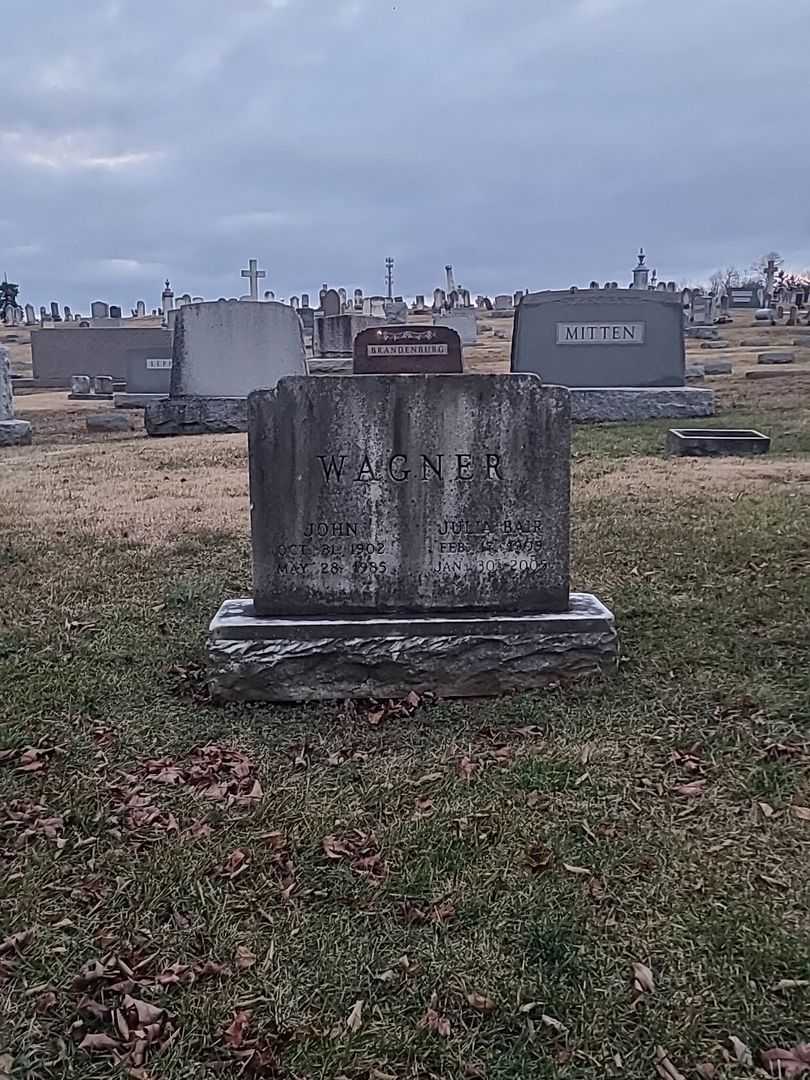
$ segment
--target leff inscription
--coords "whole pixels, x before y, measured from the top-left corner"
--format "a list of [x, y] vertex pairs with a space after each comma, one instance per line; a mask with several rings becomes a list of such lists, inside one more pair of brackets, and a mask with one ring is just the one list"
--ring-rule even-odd
[[[543, 550], [544, 521], [494, 517], [474, 519], [445, 518], [431, 525], [424, 539], [430, 554], [429, 569], [414, 576], [417, 580], [469, 574], [472, 569], [484, 574], [499, 571], [529, 573], [538, 570]], [[302, 536], [282, 540], [276, 549], [278, 575], [300, 577], [347, 575], [372, 578], [395, 572], [395, 542], [375, 536], [371, 521], [327, 520], [306, 522]], [[342, 454], [316, 455], [313, 463], [322, 484], [331, 488], [357, 484], [392, 483], [432, 484], [439, 482], [463, 484], [479, 481], [495, 485], [504, 478], [501, 453], [391, 454], [381, 458], [366, 453], [354, 456]]]

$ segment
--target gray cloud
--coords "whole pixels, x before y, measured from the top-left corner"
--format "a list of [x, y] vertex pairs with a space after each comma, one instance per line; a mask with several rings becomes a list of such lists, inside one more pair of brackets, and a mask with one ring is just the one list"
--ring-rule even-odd
[[0, 144], [6, 202], [0, 222], [0, 269], [22, 283], [24, 299], [37, 304], [56, 298], [83, 311], [96, 296], [129, 306], [140, 296], [155, 307], [166, 275], [178, 290], [214, 297], [242, 292], [239, 269], [258, 256], [277, 295], [316, 291], [321, 283], [382, 290], [384, 256], [397, 258], [397, 288], [409, 295], [439, 285], [445, 261], [474, 293], [626, 279], [640, 242], [664, 278], [703, 279], [720, 264], [742, 264], [775, 247], [796, 267], [810, 265], [810, 214], [805, 200], [810, 152], [798, 115], [805, 96], [810, 14], [795, 4], [777, 27], [762, 26], [761, 5], [753, 0], [710, 0], [700, 5], [653, 5], [647, 0], [478, 0], [243, 0], [231, 6], [207, 0], [83, 0], [81, 18], [62, 0], [39, 0], [34, 27], [17, 20], [7, 32]]

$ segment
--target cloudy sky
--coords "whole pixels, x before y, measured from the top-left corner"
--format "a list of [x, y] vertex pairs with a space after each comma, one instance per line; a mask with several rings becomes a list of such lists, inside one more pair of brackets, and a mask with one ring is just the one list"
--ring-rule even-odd
[[155, 307], [166, 276], [177, 290], [212, 298], [245, 292], [239, 271], [253, 255], [269, 273], [265, 285], [283, 297], [329, 285], [382, 292], [385, 256], [395, 256], [397, 292], [430, 294], [452, 261], [458, 281], [475, 293], [586, 285], [590, 279], [627, 281], [640, 243], [663, 278], [697, 282], [723, 264], [745, 265], [776, 248], [794, 268], [810, 268], [810, 150], [806, 114], [810, 34], [810, 2], [794, 0], [773, 20], [758, 0], [114, 0], [26, 0], [25, 14], [3, 23], [3, 103], [0, 118], [0, 271], [22, 284], [21, 299], [38, 305], [54, 299], [86, 311], [92, 298]]

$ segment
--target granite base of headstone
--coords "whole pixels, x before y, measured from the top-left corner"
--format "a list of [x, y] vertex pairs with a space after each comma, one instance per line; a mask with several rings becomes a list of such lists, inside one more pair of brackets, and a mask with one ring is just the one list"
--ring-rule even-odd
[[14, 404], [9, 351], [5, 346], [0, 346], [0, 447], [8, 447], [32, 444], [32, 427], [30, 422], [15, 418], [14, 413]]
[[251, 393], [248, 403], [254, 597], [225, 602], [213, 620], [208, 634], [209, 686], [215, 699], [285, 701], [400, 697], [412, 690], [448, 696], [478, 696], [534, 688], [559, 679], [578, 679], [615, 670], [619, 654], [613, 614], [594, 596], [569, 592], [570, 398], [566, 388], [545, 385], [534, 375], [406, 375], [282, 379], [275, 390]]
[[237, 433], [247, 431], [247, 395], [257, 388], [272, 388], [282, 375], [306, 374], [306, 360], [301, 323], [295, 310], [279, 302], [249, 303], [219, 301], [211, 303], [185, 304], [178, 310], [175, 323], [169, 397], [146, 403], [144, 418], [147, 435], [158, 436]]

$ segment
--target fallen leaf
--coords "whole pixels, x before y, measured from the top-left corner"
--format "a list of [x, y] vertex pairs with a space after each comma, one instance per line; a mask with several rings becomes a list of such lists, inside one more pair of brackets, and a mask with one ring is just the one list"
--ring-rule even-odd
[[437, 995], [434, 993], [424, 1015], [418, 1023], [418, 1027], [425, 1029], [442, 1038], [449, 1038], [451, 1034], [451, 1030], [450, 1023], [447, 1017], [441, 1015], [436, 1008], [437, 1002]]
[[50, 1011], [57, 1003], [57, 995], [52, 991], [47, 991], [37, 997], [35, 1005], [36, 1012], [39, 1014], [44, 1014]]
[[797, 805], [792, 806], [792, 813], [798, 820], [805, 821], [810, 821], [810, 807], [808, 807]]
[[362, 1014], [364, 1002], [361, 998], [360, 1000], [356, 1001], [349, 1014], [345, 1022], [347, 1028], [354, 1033], [360, 1030], [362, 1023]]
[[88, 1052], [107, 1052], [121, 1049], [121, 1043], [104, 1033], [98, 1033], [96, 1034], [87, 1034], [79, 1044], [79, 1048]]
[[704, 778], [692, 782], [673, 786], [672, 790], [677, 794], [687, 798], [698, 798], [705, 794], [705, 790], [707, 782]]
[[80, 1013], [85, 1013], [100, 1022], [106, 1022], [110, 1014], [110, 1010], [109, 1006], [104, 1005], [85, 995], [78, 1002], [77, 1008]]
[[218, 876], [226, 877], [232, 880], [248, 868], [249, 862], [245, 852], [240, 849], [237, 849], [230, 854], [225, 862], [218, 872]]
[[753, 1066], [753, 1058], [749, 1047], [738, 1038], [730, 1034], [729, 1040], [736, 1059], [739, 1064], [749, 1068]]
[[474, 774], [478, 771], [480, 767], [479, 763], [475, 762], [466, 755], [456, 763], [456, 769], [459, 776], [468, 781], [471, 779]]
[[656, 1049], [656, 1070], [663, 1080], [686, 1080], [686, 1078], [674, 1065], [671, 1061], [666, 1050], [659, 1046]]
[[240, 945], [236, 947], [235, 956], [235, 962], [238, 969], [242, 971], [247, 970], [255, 964], [257, 957], [247, 946]]
[[764, 817], [768, 818], [772, 817], [774, 813], [774, 809], [771, 805], [766, 802], [760, 802], [757, 804]]
[[639, 962], [633, 962], [633, 969], [634, 989], [640, 993], [654, 993], [655, 989], [654, 979], [652, 971], [649, 967]]
[[135, 998], [125, 994], [122, 1001], [122, 1008], [128, 1013], [134, 1013], [137, 1023], [132, 1026], [141, 1026], [159, 1023], [167, 1017], [165, 1010], [140, 999]]
[[707, 1062], [696, 1065], [696, 1071], [701, 1080], [715, 1080], [719, 1073], [713, 1064]]
[[553, 862], [554, 858], [554, 852], [544, 844], [537, 843], [530, 846], [527, 852], [527, 862], [530, 868], [536, 872], [541, 872], [549, 869]]
[[249, 1026], [252, 1014], [248, 1011], [242, 1010], [237, 1010], [234, 1014], [233, 1019], [224, 1032], [224, 1043], [228, 1048], [235, 1049], [239, 1049], [242, 1045]]
[[561, 1034], [567, 1033], [568, 1029], [561, 1021], [547, 1014], [541, 1014], [541, 1022], [547, 1027]]
[[0, 955], [10, 952], [17, 952], [25, 945], [29, 942], [33, 935], [33, 929], [28, 929], [11, 935], [0, 942]]
[[802, 1043], [791, 1049], [779, 1048], [763, 1051], [760, 1055], [763, 1064], [771, 1075], [787, 1080], [810, 1071], [810, 1044]]
[[[14, 1058], [12, 1054], [4, 1053], [0, 1055], [0, 1080], [11, 1080], [11, 1073], [14, 1063]], [[2, 753], [14, 753], [14, 751], [8, 752], [0, 752], [0, 761], [3, 760]]]
[[479, 1012], [486, 1013], [493, 1012], [496, 1008], [496, 1003], [490, 998], [475, 991], [467, 994], [467, 1000], [472, 1008]]

